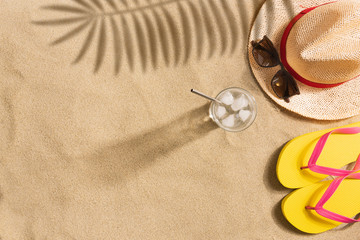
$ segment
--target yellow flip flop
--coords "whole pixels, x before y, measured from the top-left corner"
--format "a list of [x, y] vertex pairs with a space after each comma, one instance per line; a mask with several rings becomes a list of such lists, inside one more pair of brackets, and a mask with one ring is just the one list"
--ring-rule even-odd
[[315, 234], [323, 232], [334, 228], [343, 223], [350, 223], [359, 222], [360, 220], [351, 218], [360, 212], [360, 172], [343, 177], [339, 177], [332, 181], [325, 181], [313, 184], [303, 188], [295, 190], [284, 198], [282, 202], [282, 211], [286, 219], [295, 227], [303, 232]]
[[[329, 175], [344, 176], [351, 172], [339, 169], [353, 162], [359, 157], [360, 148], [360, 121], [346, 126], [309, 133], [295, 138], [286, 144], [279, 156], [276, 169], [278, 178], [282, 185], [288, 188], [300, 188], [317, 182], [325, 178]], [[347, 131], [341, 129], [353, 129], [353, 131]], [[312, 164], [308, 163], [312, 158]], [[314, 165], [314, 157], [316, 163]], [[321, 146], [316, 146], [320, 144]]]

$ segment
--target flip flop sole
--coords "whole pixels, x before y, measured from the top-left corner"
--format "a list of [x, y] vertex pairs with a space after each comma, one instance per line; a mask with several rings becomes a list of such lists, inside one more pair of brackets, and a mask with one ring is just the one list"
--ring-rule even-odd
[[[334, 129], [352, 127], [360, 127], [360, 122], [336, 128], [323, 130], [305, 134], [295, 138], [286, 144], [282, 150], [279, 156], [276, 169], [278, 178], [282, 185], [288, 188], [300, 188], [317, 182], [327, 177], [327, 175], [316, 173], [308, 169], [301, 169], [301, 167], [306, 166], [318, 140], [323, 135]], [[317, 162], [317, 165], [333, 168], [340, 169], [350, 163], [356, 161], [360, 151], [360, 134], [332, 134], [329, 138]]]
[[[332, 181], [323, 181], [325, 182], [316, 183], [311, 185], [294, 191], [285, 197], [282, 201], [282, 212], [286, 219], [295, 227], [303, 232], [315, 234], [323, 232], [334, 228], [338, 226], [342, 223], [328, 219], [316, 213], [317, 211], [305, 209], [306, 206], [315, 206]], [[360, 212], [360, 179], [345, 179], [333, 195], [324, 206], [325, 209], [342, 215], [351, 218]]]

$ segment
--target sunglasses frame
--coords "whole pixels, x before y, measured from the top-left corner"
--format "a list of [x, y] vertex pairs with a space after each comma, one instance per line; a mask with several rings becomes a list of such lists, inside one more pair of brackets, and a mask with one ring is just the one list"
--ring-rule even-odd
[[[252, 54], [255, 60], [259, 65], [260, 66], [266, 68], [271, 68], [276, 66], [280, 64], [281, 66], [282, 64], [278, 54], [271, 40], [265, 35], [262, 40], [258, 41], [260, 42], [251, 41], [252, 47], [253, 45]], [[259, 64], [256, 60], [256, 58], [254, 52], [256, 49], [257, 48], [261, 48], [261, 50], [265, 51], [274, 57], [276, 61], [276, 64], [268, 66], [266, 66]], [[270, 47], [271, 52], [267, 49], [262, 47], [261, 43], [266, 42]]]
[[[260, 42], [251, 41], [252, 47], [253, 45], [252, 54], [254, 59], [259, 66], [266, 68], [271, 68], [280, 65], [281, 69], [275, 74], [271, 81], [271, 85], [274, 92], [279, 98], [284, 100], [288, 103], [289, 101], [290, 103], [289, 98], [295, 95], [299, 95], [300, 93], [298, 86], [295, 80], [291, 74], [287, 71], [282, 63], [281, 63], [279, 55], [276, 50], [271, 40], [265, 35], [262, 40], [258, 41]], [[255, 56], [254, 51], [259, 48], [274, 57], [275, 61], [274, 65], [265, 66], [261, 64], [258, 62], [256, 57]], [[284, 71], [284, 74], [288, 76], [287, 77], [284, 82], [286, 83], [284, 95], [280, 97], [274, 87], [275, 77], [282, 71]], [[291, 84], [294, 90], [295, 94], [290, 96], [289, 91], [289, 83]], [[270, 49], [263, 48], [261, 44], [264, 42], [269, 45]]]

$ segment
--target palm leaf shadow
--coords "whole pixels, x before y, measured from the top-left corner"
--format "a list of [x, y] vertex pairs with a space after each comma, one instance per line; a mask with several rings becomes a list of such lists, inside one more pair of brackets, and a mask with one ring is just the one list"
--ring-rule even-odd
[[[61, 18], [33, 21], [34, 24], [45, 26], [64, 26], [72, 28], [52, 42], [51, 45], [57, 45], [73, 38], [84, 38], [78, 54], [73, 63], [77, 63], [81, 61], [93, 45], [95, 54], [94, 67], [94, 73], [98, 72], [103, 64], [106, 52], [113, 54], [114, 58], [114, 73], [118, 75], [123, 64], [127, 63], [131, 71], [135, 70], [135, 65], [139, 65], [145, 73], [150, 67], [157, 70], [162, 60], [166, 66], [176, 66], [187, 63], [194, 55], [199, 60], [205, 57], [210, 58], [218, 51], [218, 55], [231, 54], [235, 51], [239, 36], [235, 11], [229, 6], [228, 0], [144, 0], [140, 1], [128, 0], [69, 0], [58, 4], [54, 4], [41, 7], [42, 10], [60, 14]], [[107, 43], [111, 38], [112, 44]], [[171, 5], [172, 12], [168, 11]]]

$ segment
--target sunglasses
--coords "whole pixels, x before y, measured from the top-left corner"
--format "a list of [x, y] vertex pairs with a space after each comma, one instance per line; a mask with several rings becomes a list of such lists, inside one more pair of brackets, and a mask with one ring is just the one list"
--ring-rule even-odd
[[276, 73], [271, 82], [272, 89], [279, 98], [284, 99], [288, 103], [290, 102], [289, 97], [300, 94], [299, 89], [294, 79], [289, 72], [285, 70], [284, 66], [281, 62], [278, 54], [273, 44], [270, 39], [266, 36], [264, 36], [263, 39], [258, 42], [252, 41], [251, 43], [253, 47], [252, 53], [254, 58], [258, 65], [265, 68], [270, 68], [275, 66], [280, 65], [281, 69]]

